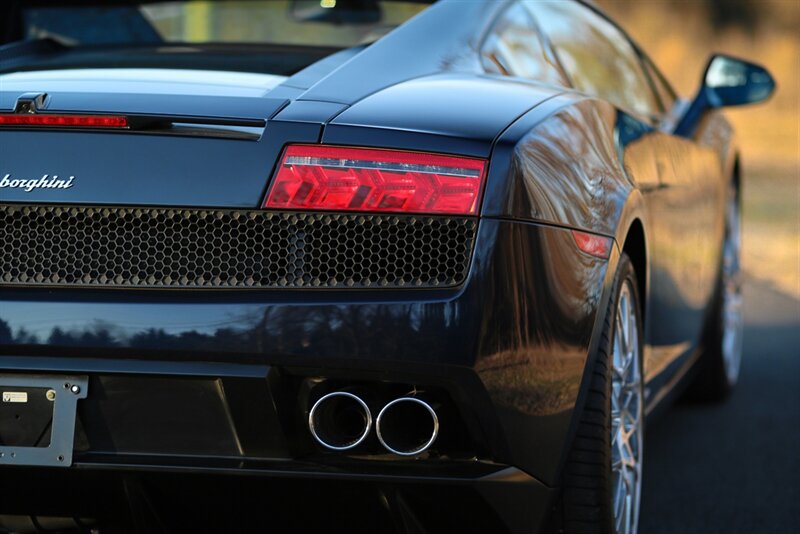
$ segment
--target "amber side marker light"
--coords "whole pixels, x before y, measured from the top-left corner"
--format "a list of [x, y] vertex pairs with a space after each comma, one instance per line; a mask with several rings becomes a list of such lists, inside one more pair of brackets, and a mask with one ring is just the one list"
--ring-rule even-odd
[[609, 237], [597, 235], [576, 230], [572, 230], [573, 237], [578, 248], [585, 253], [598, 258], [605, 259], [609, 257], [613, 240]]
[[487, 166], [486, 161], [481, 159], [403, 151], [327, 146], [291, 145], [285, 149], [280, 165], [273, 179], [264, 208], [280, 209], [416, 213], [425, 214], [477, 215]]
[[0, 126], [25, 126], [48, 127], [64, 127], [68, 128], [72, 127], [83, 128], [127, 128], [129, 125], [127, 117], [123, 116], [100, 115], [26, 114], [0, 114]]

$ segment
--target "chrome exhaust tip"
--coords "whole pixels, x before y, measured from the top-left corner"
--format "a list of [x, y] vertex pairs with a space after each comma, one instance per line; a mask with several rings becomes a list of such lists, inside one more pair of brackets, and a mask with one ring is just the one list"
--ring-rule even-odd
[[379, 413], [376, 423], [377, 436], [380, 442], [389, 452], [402, 456], [414, 456], [427, 450], [435, 441], [439, 432], [439, 421], [436, 412], [432, 406], [426, 402], [415, 397], [401, 397], [387, 404]]
[[372, 426], [372, 416], [366, 403], [359, 397], [351, 393], [343, 391], [338, 391], [323, 396], [314, 404], [309, 414], [308, 421], [309, 430], [317, 442], [329, 449], [339, 451], [349, 450], [361, 444], [368, 436]]

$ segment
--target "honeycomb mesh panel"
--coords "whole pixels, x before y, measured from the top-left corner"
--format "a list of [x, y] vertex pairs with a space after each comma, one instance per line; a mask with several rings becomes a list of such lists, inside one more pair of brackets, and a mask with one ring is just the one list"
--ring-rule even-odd
[[318, 288], [443, 287], [459, 285], [466, 278], [478, 221], [470, 218], [183, 209], [0, 205], [0, 285], [32, 285], [180, 288]]

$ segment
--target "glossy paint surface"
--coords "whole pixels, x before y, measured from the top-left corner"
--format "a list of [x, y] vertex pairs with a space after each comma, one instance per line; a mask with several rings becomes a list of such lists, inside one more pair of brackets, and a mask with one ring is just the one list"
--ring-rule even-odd
[[436, 3], [409, 21], [358, 54], [357, 61], [347, 62], [322, 80], [316, 79], [313, 85], [301, 84], [290, 78], [286, 84], [310, 89], [300, 98], [304, 100], [318, 100], [352, 104], [380, 90], [407, 80], [442, 72], [477, 72], [480, 67], [477, 51], [480, 46], [482, 37], [494, 18], [504, 6], [505, 2], [465, 2], [448, 0]]
[[559, 93], [560, 91], [507, 80], [458, 75], [438, 75], [419, 78], [398, 84], [368, 97], [352, 106], [334, 119], [326, 129], [325, 140], [333, 140], [342, 135], [344, 128], [387, 129], [412, 133], [423, 133], [459, 141], [464, 148], [475, 146], [475, 156], [488, 157], [494, 139], [511, 123], [530, 109]]
[[[492, 196], [486, 198], [484, 213], [498, 216], [553, 223], [591, 231], [602, 235], [615, 236], [624, 205], [633, 187], [625, 175], [614, 141], [616, 111], [609, 105], [589, 100], [575, 101], [574, 97], [565, 96], [554, 99], [552, 106], [558, 103], [562, 106], [529, 130], [516, 144], [513, 156], [510, 180], [503, 180], [500, 187], [491, 189]], [[535, 109], [519, 122], [537, 121], [539, 110]]]
[[[29, 192], [20, 188], [0, 188], [0, 201], [64, 203], [69, 204], [175, 205], [256, 207], [259, 203], [275, 160], [282, 149], [284, 136], [279, 142], [272, 134], [274, 130], [280, 130], [280, 123], [270, 124], [260, 141], [207, 139], [186, 137], [123, 133], [0, 130], [0, 144], [3, 156], [0, 160], [0, 178], [9, 174], [9, 179], [37, 180], [46, 175], [65, 178], [74, 177], [70, 188], [60, 189], [39, 188]], [[319, 130], [311, 125], [296, 125], [290, 135], [298, 142], [316, 142]], [[232, 173], [228, 160], [234, 157], [242, 166]]]
[[10, 90], [0, 91], [0, 110], [13, 110], [20, 96], [29, 93], [43, 94], [47, 96], [41, 111], [52, 112], [74, 112], [117, 113], [157, 115], [176, 117], [193, 117], [266, 120], [288, 102], [283, 98], [239, 96], [192, 94], [187, 95], [171, 94], [127, 93], [91, 90], [97, 86], [89, 81], [79, 79], [75, 81], [72, 91], [57, 91], [58, 82], [51, 83], [44, 80], [35, 84], [22, 85]]
[[286, 80], [286, 76], [246, 73], [237, 73], [201, 70], [182, 70], [148, 69], [77, 69], [46, 71], [20, 72], [0, 75], [0, 83], [5, 91], [35, 91], [46, 85], [50, 91], [92, 93], [163, 94], [239, 97], [259, 97]]

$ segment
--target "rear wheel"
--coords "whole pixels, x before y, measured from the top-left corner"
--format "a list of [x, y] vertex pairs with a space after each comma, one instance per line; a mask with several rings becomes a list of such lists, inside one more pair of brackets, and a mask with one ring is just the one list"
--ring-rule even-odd
[[601, 341], [594, 358], [594, 366], [585, 406], [581, 414], [576, 437], [565, 467], [562, 503], [562, 524], [564, 533], [612, 533], [635, 534], [638, 523], [642, 480], [643, 420], [644, 401], [642, 371], [642, 324], [635, 272], [627, 255], [622, 254], [615, 279], [614, 290], [607, 309]]
[[726, 213], [726, 227], [723, 247], [722, 262], [716, 294], [705, 336], [704, 351], [701, 357], [699, 372], [686, 394], [691, 399], [713, 401], [722, 400], [728, 396], [738, 380], [742, 357], [743, 318], [742, 307], [740, 255], [741, 251], [741, 222], [740, 199], [735, 184], [731, 183], [729, 190]]

